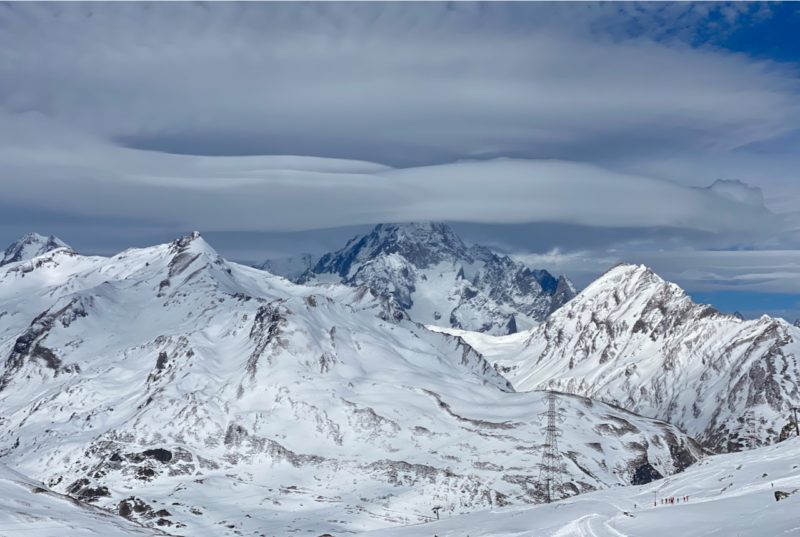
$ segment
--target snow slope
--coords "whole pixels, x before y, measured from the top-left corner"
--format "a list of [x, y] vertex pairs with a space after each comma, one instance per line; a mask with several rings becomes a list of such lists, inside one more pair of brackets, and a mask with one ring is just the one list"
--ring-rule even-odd
[[165, 535], [160, 531], [142, 527], [115, 514], [67, 496], [48, 490], [43, 484], [30, 479], [0, 464], [0, 536], [48, 537], [58, 535], [73, 537], [95, 536], [100, 535], [111, 537], [126, 536], [144, 536]]
[[429, 330], [446, 334], [461, 338], [469, 345], [483, 356], [488, 361], [493, 364], [506, 359], [511, 355], [519, 352], [520, 348], [525, 344], [531, 335], [526, 331], [519, 332], [512, 334], [498, 336], [485, 333], [445, 327], [441, 327], [433, 325], [425, 325]]
[[[341, 250], [326, 254], [312, 265], [308, 255], [297, 259], [267, 261], [262, 267], [278, 270], [284, 275], [302, 283], [327, 282], [341, 282], [351, 285], [368, 285], [383, 295], [390, 297], [417, 322], [497, 334], [513, 333], [532, 326], [573, 297], [576, 289], [564, 275], [557, 278], [543, 270], [534, 270], [481, 246], [467, 247], [448, 225], [437, 223], [412, 223], [408, 224], [379, 224], [368, 234], [351, 239]], [[298, 268], [305, 265], [310, 268], [298, 278]]]
[[766, 317], [750, 321], [721, 313], [709, 306], [695, 304], [679, 286], [665, 281], [642, 265], [621, 265], [611, 269], [544, 322], [527, 333], [527, 340], [515, 349], [503, 341], [472, 341], [478, 350], [493, 361], [518, 390], [553, 389], [608, 401], [643, 415], [668, 421], [690, 434], [712, 450], [727, 451], [749, 445], [775, 442], [789, 422], [790, 407], [800, 405], [800, 330], [781, 319]]
[[[53, 488], [178, 535], [286, 535], [289, 531], [342, 533], [426, 520], [434, 501], [456, 512], [541, 500], [536, 465], [541, 456], [543, 393], [514, 393], [506, 379], [459, 337], [436, 333], [408, 320], [404, 311], [367, 288], [336, 285], [301, 286], [256, 269], [226, 262], [196, 233], [164, 245], [125, 251], [111, 258], [85, 257], [63, 248], [0, 268], [0, 460]], [[701, 456], [700, 448], [672, 426], [577, 396], [559, 397], [565, 414], [561, 444], [565, 467], [562, 496], [631, 482], [644, 471], [670, 476]]]
[[47, 237], [34, 233], [28, 233], [7, 247], [0, 262], [0, 266], [19, 261], [29, 260], [33, 258], [59, 248], [64, 248], [71, 249], [68, 245], [56, 237], [51, 235]]
[[[704, 537], [712, 535], [746, 537], [800, 536], [800, 440], [793, 438], [780, 444], [733, 454], [717, 455], [706, 459], [680, 474], [642, 486], [613, 488], [534, 507], [499, 509], [448, 518], [433, 523], [364, 534], [385, 537], [578, 537]], [[661, 498], [688, 496], [688, 501], [662, 505]], [[780, 501], [775, 500], [775, 491], [794, 493]]]

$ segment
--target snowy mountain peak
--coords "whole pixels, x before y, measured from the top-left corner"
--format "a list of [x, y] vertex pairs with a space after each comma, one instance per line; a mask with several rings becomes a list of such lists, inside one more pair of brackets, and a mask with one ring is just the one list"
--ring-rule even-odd
[[175, 239], [170, 245], [172, 251], [176, 252], [181, 252], [190, 250], [197, 251], [202, 251], [217, 254], [214, 250], [202, 237], [199, 231], [193, 231], [193, 232]]
[[608, 270], [590, 285], [601, 284], [608, 280], [624, 280], [659, 284], [667, 282], [646, 266], [647, 265], [623, 262], [612, 267]]
[[[648, 266], [637, 264], [621, 263], [611, 268], [588, 286], [580, 294], [584, 304], [591, 303], [597, 305], [616, 306], [625, 301], [632, 300], [630, 306], [638, 311], [658, 296], [667, 297], [673, 301], [689, 300], [685, 292], [677, 285], [667, 282], [656, 274]], [[577, 304], [576, 308], [582, 307]]]
[[446, 260], [471, 259], [467, 247], [447, 224], [426, 222], [424, 223], [389, 224], [378, 224], [369, 234], [351, 239], [343, 249], [324, 255], [312, 270], [317, 273], [326, 272], [337, 274], [344, 278], [352, 276], [354, 272], [353, 267], [381, 255], [399, 254], [414, 266], [423, 269]]
[[26, 234], [19, 239], [8, 246], [0, 263], [0, 266], [15, 262], [28, 260], [59, 248], [66, 248], [71, 250], [71, 247], [53, 235], [45, 236], [32, 232]]
[[176, 239], [169, 244], [169, 253], [173, 256], [169, 266], [173, 268], [175, 264], [182, 264], [201, 259], [208, 263], [212, 263], [221, 266], [227, 266], [225, 261], [210, 244], [203, 239], [199, 232], [196, 231]]
[[786, 424], [787, 408], [800, 399], [800, 371], [796, 362], [800, 351], [800, 332], [788, 323], [766, 316], [750, 321], [720, 312], [711, 306], [695, 303], [679, 285], [664, 280], [644, 265], [623, 264], [613, 267], [540, 325], [531, 330], [522, 348], [497, 364], [518, 390], [551, 389], [602, 399], [653, 418], [666, 420], [693, 435], [712, 449], [731, 450], [744, 446], [746, 414], [753, 413], [754, 428], [761, 442], [772, 441]]
[[[425, 222], [400, 224], [378, 224], [367, 234], [352, 239], [340, 250], [326, 254], [294, 281], [301, 283], [340, 282], [355, 286], [367, 285], [393, 300], [414, 319], [423, 323], [500, 334], [510, 333], [533, 326], [575, 295], [575, 288], [566, 277], [556, 277], [544, 270], [535, 270], [480, 245], [468, 246], [447, 224]], [[290, 263], [268, 262], [263, 265], [274, 269]], [[291, 278], [289, 271], [281, 274]]]

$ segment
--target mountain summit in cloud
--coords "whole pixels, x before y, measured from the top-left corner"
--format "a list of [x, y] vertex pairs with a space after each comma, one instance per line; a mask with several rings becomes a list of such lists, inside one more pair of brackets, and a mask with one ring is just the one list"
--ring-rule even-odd
[[[341, 249], [324, 255], [294, 280], [304, 283], [342, 282], [351, 285], [367, 285], [392, 300], [418, 322], [497, 334], [508, 334], [533, 326], [572, 298], [577, 291], [566, 276], [554, 276], [545, 270], [533, 269], [482, 246], [468, 246], [446, 223], [379, 224], [367, 234], [353, 238]], [[266, 262], [265, 267], [290, 267], [296, 275], [297, 266], [290, 263]]]

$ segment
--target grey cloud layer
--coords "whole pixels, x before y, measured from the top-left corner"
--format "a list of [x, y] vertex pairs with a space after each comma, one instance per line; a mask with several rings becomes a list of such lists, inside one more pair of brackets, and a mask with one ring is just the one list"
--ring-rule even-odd
[[[597, 258], [634, 256], [648, 249], [784, 249], [797, 247], [799, 197], [796, 182], [800, 90], [796, 66], [763, 61], [697, 43], [710, 27], [723, 33], [748, 20], [769, 15], [769, 5], [699, 3], [541, 4], [114, 3], [0, 4], [0, 210], [0, 231], [14, 232], [59, 223], [80, 233], [143, 239], [192, 228], [221, 232], [307, 229], [424, 219], [501, 224], [535, 223], [548, 232], [547, 243], [573, 243], [573, 254], [591, 246]], [[724, 188], [701, 190], [718, 178], [739, 179], [763, 187], [768, 210], [747, 196], [738, 201]]]
[[[310, 229], [387, 221], [445, 220], [493, 223], [552, 222], [604, 227], [671, 227], [706, 232], [772, 236], [783, 230], [784, 221], [766, 210], [757, 198], [738, 199], [726, 189], [698, 189], [658, 180], [608, 171], [595, 166], [552, 160], [513, 160], [471, 161], [416, 168], [394, 169], [373, 163], [301, 157], [214, 157], [164, 154], [76, 141], [70, 138], [46, 148], [29, 149], [29, 135], [20, 143], [8, 138], [0, 149], [0, 166], [10, 173], [4, 182], [5, 200], [89, 216], [143, 218], [214, 230]], [[88, 193], [93, 203], [87, 204]]]
[[800, 115], [796, 95], [798, 85], [789, 68], [725, 53], [639, 39], [615, 40], [612, 34], [592, 35], [589, 28], [622, 10], [629, 20], [653, 28], [656, 16], [693, 19], [692, 8], [666, 14], [636, 6], [603, 11], [591, 6], [433, 4], [277, 5], [48, 4], [31, 6], [6, 6], [0, 13], [0, 98], [6, 112], [36, 111], [80, 129], [139, 147], [194, 153], [283, 153], [358, 158], [407, 165], [486, 155], [556, 158], [595, 161], [631, 154], [667, 154], [699, 147], [723, 151], [783, 134], [794, 128]]

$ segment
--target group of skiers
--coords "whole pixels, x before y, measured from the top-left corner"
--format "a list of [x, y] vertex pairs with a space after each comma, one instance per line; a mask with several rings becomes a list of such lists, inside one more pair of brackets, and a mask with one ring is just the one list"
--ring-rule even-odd
[[[660, 501], [661, 505], [670, 505], [678, 503], [683, 502], [685, 503], [689, 501], [689, 496], [687, 495], [683, 496], [674, 497], [674, 496], [663, 498], [662, 497]], [[654, 507], [658, 506], [658, 501], [654, 501]]]

